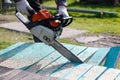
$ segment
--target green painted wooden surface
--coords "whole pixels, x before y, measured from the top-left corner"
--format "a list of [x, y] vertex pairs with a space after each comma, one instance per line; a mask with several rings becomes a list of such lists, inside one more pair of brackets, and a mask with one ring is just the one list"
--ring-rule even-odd
[[104, 72], [103, 75], [102, 75], [97, 79], [100, 80], [113, 80], [120, 74], [120, 70], [117, 70], [115, 69], [110, 68]]
[[24, 43], [17, 43], [13, 45], [12, 45], [5, 49], [0, 51], [0, 55], [4, 54], [11, 51], [12, 50], [16, 48], [16, 49], [20, 46], [24, 45]]
[[95, 48], [89, 47], [84, 51], [82, 52], [77, 56], [84, 62], [85, 61], [95, 53], [98, 49], [99, 48]]
[[77, 66], [76, 66], [72, 69], [70, 70], [72, 71], [67, 72], [67, 75], [63, 77], [66, 79], [70, 80], [72, 77], [73, 80], [77, 80], [83, 75], [90, 70], [93, 66], [94, 65], [82, 64]]
[[[100, 76], [98, 75], [101, 75], [107, 68], [106, 67], [94, 66], [90, 69], [90, 70], [80, 77], [79, 76], [79, 80], [85, 80], [90, 79], [88, 80], [93, 80], [98, 79], [96, 78]], [[93, 74], [93, 72], [94, 72], [94, 73]]]
[[106, 61], [104, 65], [105, 66], [111, 68], [116, 67], [116, 65], [118, 61], [118, 59], [120, 55], [120, 46], [116, 46], [118, 47], [114, 47], [110, 48], [109, 52], [107, 56]]
[[17, 69], [16, 69], [5, 67], [0, 66], [0, 80], [65, 80], [63, 79], [57, 78], [49, 76], [45, 76], [44, 74], [44, 76], [39, 74], [31, 73], [30, 72]]
[[[60, 66], [63, 66], [66, 62], [70, 62], [65, 57], [63, 57], [62, 56], [56, 60], [56, 61], [51, 64], [52, 64], [45, 68], [46, 68], [40, 71], [38, 71], [38, 72], [43, 74], [43, 73], [46, 74], [46, 72], [51, 74], [56, 71], [60, 68]], [[80, 54], [80, 52], [84, 51], [86, 49], [86, 47], [79, 47], [79, 46], [78, 47], [75, 47], [71, 49], [71, 52], [75, 53], [75, 55], [77, 55]], [[70, 49], [70, 47], [69, 48], [66, 46], [67, 48]], [[54, 65], [58, 65], [58, 66], [54, 66]], [[52, 67], [53, 65], [54, 67]], [[58, 54], [60, 55], [59, 53]], [[72, 45], [73, 46], [73, 45]], [[50, 67], [51, 67], [51, 68]], [[50, 69], [49, 68], [50, 68]], [[49, 70], [48, 69], [49, 69]], [[47, 70], [47, 71], [46, 71]]]
[[[44, 44], [45, 43], [16, 43], [16, 44], [9, 47], [0, 51], [0, 66], [2, 66], [14, 69], [19, 69], [33, 73], [41, 74], [41, 75], [54, 77], [58, 77], [62, 79], [73, 80], [97, 80], [95, 79], [102, 80], [106, 80], [107, 77], [107, 80], [115, 80], [113, 79], [119, 80], [120, 72], [120, 70], [115, 69], [111, 68], [109, 70], [109, 67], [113, 67], [116, 65], [119, 55], [120, 51], [120, 47], [119, 46], [110, 48], [97, 48], [91, 47], [79, 46], [68, 44], [63, 43], [63, 45], [67, 48], [73, 53], [77, 56], [84, 62], [83, 64], [73, 63], [72, 63], [69, 61], [58, 52], [56, 50], [49, 46]], [[22, 78], [25, 80], [29, 79], [30, 75], [25, 75], [27, 77]], [[103, 62], [105, 62], [104, 66], [99, 65]], [[17, 79], [17, 77], [12, 77], [12, 79]], [[21, 77], [19, 77], [19, 79], [24, 76], [21, 75]], [[111, 75], [111, 77], [108, 76]], [[112, 79], [109, 79], [110, 78]]]
[[100, 48], [100, 49], [96, 51], [96, 53], [92, 56], [88, 62], [90, 64], [95, 64], [93, 65], [101, 64], [103, 60], [104, 60], [110, 49], [111, 48]]

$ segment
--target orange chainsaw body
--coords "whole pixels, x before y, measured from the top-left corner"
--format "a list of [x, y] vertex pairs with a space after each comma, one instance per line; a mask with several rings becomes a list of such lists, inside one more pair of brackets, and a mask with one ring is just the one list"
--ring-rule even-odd
[[[44, 9], [40, 10], [40, 11], [35, 13], [32, 18], [32, 20], [33, 22], [41, 20], [46, 20], [44, 19], [52, 18], [53, 17], [50, 12], [46, 9]], [[52, 21], [51, 19], [50, 24], [52, 27], [57, 27], [59, 25], [59, 21], [53, 20]]]

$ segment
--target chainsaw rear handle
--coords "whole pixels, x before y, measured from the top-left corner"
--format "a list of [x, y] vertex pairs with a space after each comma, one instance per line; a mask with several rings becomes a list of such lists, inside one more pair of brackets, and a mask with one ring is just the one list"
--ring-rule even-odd
[[51, 20], [49, 21], [54, 20], [59, 20], [60, 21], [60, 25], [59, 26], [65, 27], [71, 24], [73, 20], [73, 18], [71, 16], [63, 18], [63, 16], [56, 16], [52, 18], [48, 18]]
[[[73, 18], [71, 17], [66, 17], [64, 18], [60, 16], [56, 16], [51, 18], [50, 18], [40, 21], [38, 21], [38, 23], [40, 23], [44, 21], [46, 21], [50, 22], [51, 21], [56, 21], [54, 20], [58, 21], [57, 20], [61, 23], [57, 26], [55, 27], [59, 27], [60, 26], [65, 27], [71, 24], [73, 20]], [[36, 23], [37, 23], [37, 22], [36, 22]]]
[[63, 27], [65, 27], [71, 24], [73, 20], [73, 18], [71, 17], [67, 17], [63, 18], [62, 28]]

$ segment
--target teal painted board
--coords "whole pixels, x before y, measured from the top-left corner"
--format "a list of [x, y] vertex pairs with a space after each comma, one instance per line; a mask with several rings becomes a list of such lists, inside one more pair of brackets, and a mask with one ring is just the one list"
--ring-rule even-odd
[[[94, 66], [89, 70], [87, 71], [89, 72], [87, 72], [82, 76], [77, 79], [78, 80], [96, 80], [97, 78], [97, 76], [98, 78], [100, 74], [101, 75], [107, 68], [106, 67]], [[108, 80], [109, 80], [109, 79], [108, 78]]]
[[95, 48], [89, 47], [77, 56], [84, 62], [86, 60], [95, 53], [98, 49], [99, 48]]
[[61, 43], [63, 46], [70, 50], [74, 48], [76, 46], [74, 45], [63, 43]]
[[[58, 51], [54, 51], [54, 52], [50, 54], [50, 55], [46, 57], [42, 60], [35, 64], [31, 66], [28, 70], [29, 71], [38, 73], [39, 72], [44, 68], [50, 65], [54, 62], [61, 57], [63, 57]], [[64, 44], [64, 46], [70, 50], [71, 49], [75, 46], [71, 45]], [[40, 65], [40, 66], [39, 67], [39, 65]]]
[[[80, 46], [75, 46], [75, 47], [71, 49], [71, 52], [75, 54], [76, 55], [80, 54], [80, 53], [86, 49], [86, 47]], [[66, 62], [66, 58], [65, 61], [63, 61], [63, 59], [64, 58], [59, 58], [62, 60], [60, 61]], [[55, 73], [59, 71], [59, 69], [54, 71]], [[64, 66], [64, 65], [63, 64], [63, 66]], [[54, 74], [54, 73], [53, 72], [53, 74]]]
[[[32, 64], [45, 57], [50, 54], [54, 51], [56, 51], [54, 49], [44, 44], [40, 43], [32, 44], [34, 43], [25, 43], [28, 44], [26, 49], [25, 45], [24, 47], [23, 45], [21, 49], [23, 50], [15, 53], [17, 54], [13, 56], [0, 64], [1, 66], [5, 66], [13, 68], [26, 68]], [[14, 54], [12, 53], [16, 51], [16, 50], [12, 52], [9, 54]], [[18, 49], [17, 47], [18, 51], [20, 48]], [[12, 64], [14, 65], [11, 65]]]
[[118, 74], [118, 76], [114, 79], [116, 80], [120, 80], [120, 74]]
[[43, 74], [49, 76], [51, 75], [58, 70], [63, 66], [67, 63], [65, 62], [69, 62], [68, 61], [66, 58], [62, 57], [61, 57], [49, 65], [42, 69], [38, 71], [38, 74]]
[[27, 44], [23, 44], [19, 46], [18, 46], [15, 48], [11, 50], [6, 52], [7, 51], [2, 51], [5, 52], [4, 54], [0, 55], [0, 60], [1, 58], [0, 63], [18, 54], [18, 51], [20, 53], [22, 51], [26, 48], [27, 48], [33, 44], [31, 44], [25, 43]]
[[[39, 70], [39, 74], [44, 74], [49, 75], [57, 71], [58, 71], [59, 68], [63, 66], [67, 61], [68, 63], [68, 60], [64, 57], [60, 57], [60, 58], [51, 64], [47, 66], [47, 67], [40, 71]], [[87, 48], [85, 47], [81, 46], [83, 47], [75, 46], [75, 47], [71, 49], [71, 52], [75, 53], [76, 55], [83, 51], [83, 50]]]
[[79, 64], [77, 65], [72, 68], [71, 69], [71, 70], [67, 71], [69, 72], [65, 72], [62, 76], [59, 77], [66, 79], [67, 80], [76, 80], [81, 76], [85, 74], [87, 71], [88, 73], [88, 69], [89, 71], [92, 67], [92, 65], [84, 64]]
[[109, 67], [107, 68], [112, 68], [116, 67], [117, 62], [120, 55], [120, 46], [116, 46], [118, 47], [114, 47], [110, 48], [109, 52], [107, 56], [106, 61], [104, 66]]
[[27, 71], [32, 72], [36, 72], [37, 73], [42, 69], [46, 67], [55, 61], [60, 58], [60, 54], [56, 52], [53, 53], [41, 60], [37, 63], [33, 65], [28, 69], [27, 70]]
[[[67, 47], [72, 47], [73, 48], [77, 45], [75, 45], [64, 43], [60, 43], [63, 45], [67, 48]], [[70, 48], [68, 48], [68, 49], [69, 49]]]
[[4, 54], [20, 46], [26, 43], [18, 42], [20, 43], [17, 43], [6, 48], [0, 51], [0, 55]]
[[97, 65], [101, 64], [103, 60], [104, 60], [110, 49], [111, 48], [99, 48], [101, 49], [97, 50], [97, 52], [91, 57], [87, 63]]
[[50, 76], [55, 77], [59, 77], [63, 75], [65, 73], [71, 70], [72, 68], [76, 66], [76, 64], [72, 63], [67, 63], [59, 69]]
[[97, 80], [115, 80], [116, 77], [120, 74], [120, 70], [115, 69], [111, 68], [107, 68], [109, 69], [105, 71]]
[[82, 52], [87, 49], [87, 47], [81, 46], [76, 46], [70, 51], [73, 53], [77, 56]]

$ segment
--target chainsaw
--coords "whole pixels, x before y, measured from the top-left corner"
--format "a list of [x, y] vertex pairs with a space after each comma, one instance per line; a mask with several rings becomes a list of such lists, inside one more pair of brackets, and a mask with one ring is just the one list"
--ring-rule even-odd
[[53, 47], [56, 50], [62, 55], [70, 61], [72, 62], [79, 63], [84, 63], [81, 60], [70, 51], [59, 42], [58, 40], [62, 32], [64, 27], [68, 26], [73, 20], [73, 18], [72, 17], [68, 17], [64, 18], [61, 16], [52, 16], [50, 12], [48, 10], [44, 9], [38, 12], [33, 14], [32, 19], [30, 20], [24, 16], [23, 15], [22, 13], [18, 12], [16, 12], [16, 17], [30, 30], [31, 34], [44, 43], [48, 45]]

